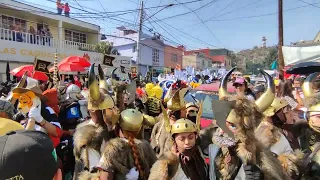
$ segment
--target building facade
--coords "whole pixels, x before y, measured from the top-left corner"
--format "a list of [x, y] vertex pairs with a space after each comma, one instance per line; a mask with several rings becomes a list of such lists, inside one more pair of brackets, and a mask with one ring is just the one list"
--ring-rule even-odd
[[88, 55], [91, 62], [102, 63], [103, 55], [94, 51], [95, 44], [99, 43], [100, 37], [100, 28], [99, 26], [75, 19], [63, 16], [26, 4], [13, 0], [3, 0], [0, 4], [0, 80], [4, 80], [6, 66], [5, 65], [8, 60], [9, 62], [11, 70], [21, 65], [32, 64], [35, 58], [53, 62], [55, 54], [57, 52], [59, 61], [68, 56], [75, 55], [81, 56]]
[[213, 66], [213, 68], [221, 68], [230, 69], [231, 67], [231, 63], [230, 58], [228, 58], [230, 51], [226, 49], [212, 49], [206, 48], [208, 49], [201, 49], [197, 50], [185, 51], [184, 55], [189, 55], [198, 52], [200, 52], [206, 55], [207, 58], [211, 59]]
[[186, 55], [184, 55], [182, 61], [182, 68], [185, 69], [188, 67], [192, 67], [196, 69], [197, 70], [202, 70], [207, 69], [212, 67], [212, 60], [208, 58], [207, 58], [205, 54], [200, 52], [200, 53], [197, 52], [192, 54]]
[[174, 46], [166, 45], [164, 49], [165, 53], [164, 60], [164, 67], [171, 71], [171, 69], [173, 69], [180, 65], [181, 67], [182, 65], [183, 53], [185, 49], [184, 46], [172, 47]]
[[122, 26], [123, 27], [118, 27], [111, 37], [107, 37], [107, 39], [102, 41], [107, 41], [113, 43], [113, 45], [118, 51], [122, 56], [132, 57], [132, 62], [133, 66], [137, 66], [140, 73], [144, 75], [149, 71], [154, 72], [153, 68], [154, 69], [159, 69], [163, 69], [164, 65], [164, 52], [165, 45], [164, 43], [159, 35], [153, 35], [153, 36], [146, 34], [142, 33], [140, 40], [140, 56], [138, 59], [137, 56], [138, 56], [137, 49], [138, 34], [135, 30], [128, 29]]

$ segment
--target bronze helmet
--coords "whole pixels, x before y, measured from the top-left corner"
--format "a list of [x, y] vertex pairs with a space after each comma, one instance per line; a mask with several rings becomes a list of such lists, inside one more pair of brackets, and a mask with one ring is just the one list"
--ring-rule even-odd
[[101, 92], [99, 87], [98, 82], [96, 78], [96, 75], [94, 71], [94, 63], [90, 66], [89, 71], [89, 83], [88, 81], [89, 87], [88, 108], [90, 110], [102, 110], [112, 108], [115, 106], [115, 103], [112, 97], [109, 95]]

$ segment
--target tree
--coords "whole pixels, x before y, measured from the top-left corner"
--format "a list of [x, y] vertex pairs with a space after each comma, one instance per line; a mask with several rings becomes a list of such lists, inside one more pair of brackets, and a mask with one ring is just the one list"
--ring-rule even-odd
[[270, 69], [271, 65], [274, 61], [275, 59], [276, 61], [278, 52], [277, 48], [273, 48], [269, 49], [269, 51], [267, 57], [265, 58], [264, 65], [267, 69]]
[[95, 47], [95, 52], [96, 52], [104, 54], [119, 55], [120, 55], [120, 54], [117, 49], [115, 49], [112, 43], [106, 41], [102, 41], [98, 43]]
[[229, 57], [231, 62], [231, 66], [233, 67], [237, 66], [237, 59], [236, 54], [232, 51], [230, 51], [228, 55], [228, 57]]
[[252, 61], [248, 61], [246, 64], [246, 73], [251, 74], [257, 74], [259, 73], [258, 69], [263, 69], [264, 67], [264, 65], [259, 63], [253, 63]]

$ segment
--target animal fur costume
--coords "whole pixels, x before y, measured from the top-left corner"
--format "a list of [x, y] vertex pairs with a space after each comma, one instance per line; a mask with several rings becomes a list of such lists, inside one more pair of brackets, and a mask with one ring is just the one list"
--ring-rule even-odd
[[[151, 170], [151, 174], [150, 175], [149, 180], [159, 180], [157, 179], [166, 180], [172, 179], [176, 180], [187, 179], [191, 178], [195, 179], [195, 175], [199, 179], [204, 179], [208, 178], [208, 170], [207, 166], [204, 161], [200, 147], [196, 143], [193, 148], [192, 153], [183, 155], [184, 153], [175, 152], [171, 150], [164, 153], [153, 166]], [[197, 115], [196, 124], [190, 120], [184, 118], [177, 120], [174, 124], [170, 125], [168, 116], [164, 113], [165, 129], [171, 137], [170, 138], [173, 142], [173, 135], [183, 133], [199, 133], [200, 129], [200, 121], [202, 113], [202, 102], [199, 108], [199, 112]], [[183, 161], [184, 157], [191, 160]], [[175, 155], [174, 153], [179, 153]]]
[[[74, 179], [76, 179], [81, 171], [85, 170], [90, 171], [90, 167], [93, 167], [97, 164], [90, 164], [89, 159], [89, 151], [93, 150], [99, 154], [103, 151], [104, 145], [107, 141], [115, 136], [113, 131], [107, 130], [118, 121], [119, 115], [114, 113], [110, 118], [109, 127], [108, 129], [108, 125], [103, 122], [100, 122], [100, 124], [96, 124], [91, 120], [82, 123], [77, 126], [74, 136], [74, 153], [76, 160], [76, 165], [75, 170]], [[100, 76], [100, 85], [98, 85], [94, 71], [94, 63], [89, 70], [89, 85], [88, 108], [90, 110], [95, 110], [99, 113], [97, 110], [103, 111], [102, 110], [115, 107], [114, 99], [109, 95], [104, 93], [103, 89], [104, 81], [104, 76]], [[98, 66], [99, 74], [103, 73], [101, 66]], [[102, 119], [97, 119], [97, 121], [103, 121]], [[96, 118], [102, 118], [102, 113], [101, 116]], [[119, 100], [120, 104], [122, 102]]]
[[[123, 135], [129, 138], [116, 138], [108, 141], [102, 153], [102, 156], [99, 163], [96, 167], [97, 169], [112, 173], [115, 180], [119, 180], [126, 179], [126, 175], [131, 171], [129, 170], [135, 167], [139, 169], [139, 174], [142, 170], [144, 179], [147, 179], [149, 175], [151, 167], [156, 160], [156, 156], [148, 142], [143, 140], [133, 139], [135, 146], [130, 145], [130, 139], [128, 132], [134, 133], [139, 131], [143, 125], [143, 118], [142, 114], [138, 111], [133, 109], [128, 109], [121, 112], [121, 116], [117, 125], [122, 131]], [[82, 180], [93, 179], [97, 177], [100, 172], [92, 173], [87, 172], [83, 172], [78, 179]], [[133, 153], [137, 152], [135, 157]], [[137, 166], [137, 158], [139, 162]], [[133, 150], [136, 148], [136, 151]]]
[[[270, 150], [265, 147], [255, 136], [255, 132], [256, 128], [261, 121], [263, 116], [261, 112], [265, 111], [271, 104], [274, 98], [274, 85], [271, 77], [263, 71], [260, 72], [266, 77], [268, 87], [265, 93], [262, 94], [258, 100], [254, 103], [243, 97], [239, 97], [233, 102], [224, 101], [228, 95], [226, 88], [227, 79], [234, 69], [231, 69], [222, 80], [219, 91], [219, 96], [220, 100], [213, 100], [212, 106], [218, 126], [225, 132], [216, 131], [212, 139], [213, 143], [209, 146], [210, 168], [210, 178], [213, 179], [235, 179], [233, 178], [245, 179], [245, 173], [242, 165], [252, 164], [258, 167], [264, 175], [264, 180], [285, 180], [289, 178], [283, 170], [280, 163]], [[226, 121], [233, 124], [235, 131], [233, 134], [226, 125]]]
[[310, 118], [310, 114], [308, 113], [315, 112], [320, 112], [320, 96], [314, 92], [313, 87], [313, 82], [317, 77], [320, 73], [313, 73], [307, 77], [303, 84], [302, 89], [305, 97], [306, 103], [308, 110], [306, 118], [307, 121], [296, 123], [294, 127], [294, 132], [300, 139], [305, 155], [301, 161], [300, 168], [301, 170], [300, 179], [307, 180], [320, 179], [320, 127], [314, 125]]
[[[172, 140], [171, 136], [165, 129], [165, 122], [161, 119], [159, 122], [154, 125], [151, 135], [151, 144], [152, 148], [156, 151], [158, 157], [160, 157], [164, 152], [169, 151], [171, 150], [172, 144]], [[166, 103], [167, 103], [167, 107], [170, 111], [175, 112], [180, 112], [180, 110], [185, 108], [186, 104], [184, 100], [184, 97], [188, 89], [184, 86], [175, 91], [174, 95], [173, 92], [173, 87], [171, 84], [171, 86], [166, 94], [164, 98]]]
[[[105, 161], [99, 165], [105, 168], [113, 167], [111, 168], [115, 169], [114, 180], [121, 180], [126, 179], [126, 176], [129, 172], [131, 168], [135, 167], [133, 154], [131, 148], [127, 142], [122, 138], [116, 138], [109, 141], [106, 146], [102, 155], [102, 159]], [[147, 141], [143, 140], [136, 140], [135, 142], [137, 146], [138, 153], [140, 158], [141, 165], [143, 166], [144, 173], [147, 178], [150, 174], [150, 170], [152, 166], [157, 159], [150, 145]], [[95, 173], [90, 173], [86, 171], [79, 176], [79, 180], [99, 180], [99, 172]]]

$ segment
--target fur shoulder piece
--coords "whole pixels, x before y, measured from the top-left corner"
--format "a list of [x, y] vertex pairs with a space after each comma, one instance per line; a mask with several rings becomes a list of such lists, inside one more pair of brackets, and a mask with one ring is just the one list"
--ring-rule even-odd
[[295, 150], [294, 153], [286, 153], [281, 154], [277, 157], [281, 164], [283, 168], [287, 175], [291, 177], [295, 177], [299, 175], [299, 167], [302, 162], [303, 158], [304, 158], [304, 154], [303, 152], [299, 150]]
[[152, 167], [151, 170], [149, 178], [149, 180], [160, 180], [158, 179], [164, 180], [168, 180], [172, 179], [175, 175], [178, 169], [179, 165], [179, 158], [172, 153], [170, 152], [166, 152], [160, 157]]
[[[114, 138], [109, 141], [106, 146], [103, 153], [101, 158], [100, 163], [101, 168], [106, 169], [114, 169], [117, 174], [115, 174], [116, 179], [125, 179], [126, 174], [135, 166], [133, 154], [132, 149], [127, 141], [121, 138]], [[148, 142], [135, 139], [135, 143], [137, 147], [138, 154], [140, 162], [143, 167], [146, 176], [148, 176], [152, 165], [156, 159], [156, 155], [154, 154], [152, 149]]]
[[101, 127], [97, 127], [94, 125], [92, 125], [87, 122], [83, 122], [77, 126], [74, 136], [74, 152], [76, 159], [79, 159], [81, 155], [81, 151], [83, 147], [89, 147], [94, 149], [99, 152], [100, 152], [100, 148], [103, 140], [107, 135], [108, 133], [109, 132]]
[[88, 171], [85, 171], [81, 172], [78, 178], [78, 180], [100, 180], [100, 176], [99, 172], [95, 173], [91, 173]]

